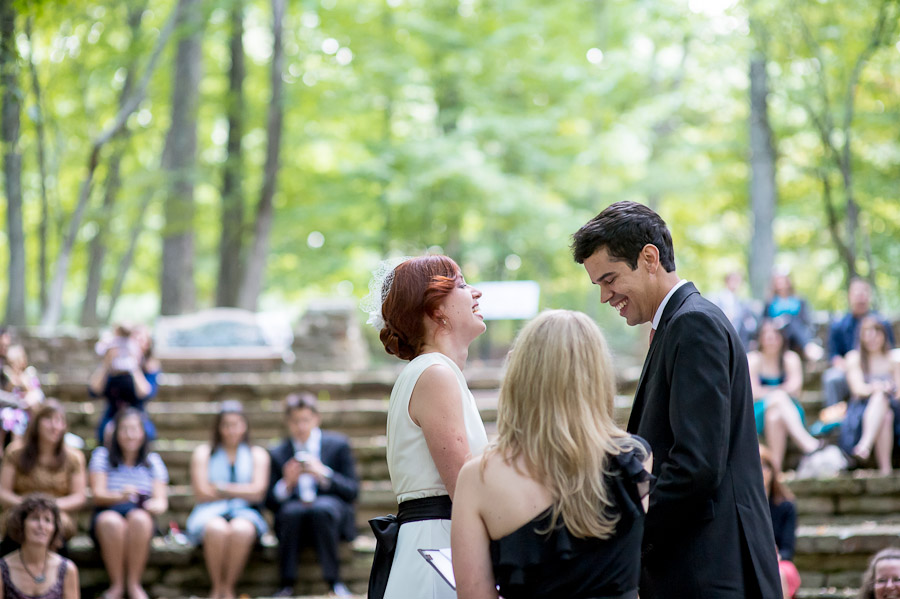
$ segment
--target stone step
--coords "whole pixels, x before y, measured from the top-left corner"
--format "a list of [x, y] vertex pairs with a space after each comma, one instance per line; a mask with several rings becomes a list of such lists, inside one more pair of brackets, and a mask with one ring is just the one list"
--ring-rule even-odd
[[798, 527], [796, 551], [794, 561], [801, 575], [804, 587], [811, 588], [833, 587], [838, 589], [858, 586], [871, 556], [883, 548], [896, 545], [900, 529], [900, 523], [889, 524], [875, 521], [870, 521], [840, 526], [820, 525], [802, 525]]
[[[221, 401], [163, 402], [151, 401], [146, 404], [147, 413], [156, 426], [158, 439], [183, 440], [208, 440], [211, 436], [215, 418], [221, 407]], [[361, 399], [351, 399], [319, 401], [323, 429], [342, 433], [352, 438], [385, 434], [388, 405], [387, 399]], [[262, 399], [244, 403], [244, 408], [249, 420], [253, 439], [257, 442], [266, 442], [284, 437], [285, 431], [285, 420], [281, 402]], [[69, 402], [65, 404], [70, 431], [82, 437], [93, 446], [99, 421], [105, 408], [104, 400]], [[496, 422], [497, 390], [476, 390], [474, 394], [483, 420], [487, 423]]]
[[[151, 401], [146, 406], [147, 413], [156, 426], [159, 438], [170, 439], [206, 440], [210, 438], [215, 419], [221, 407], [221, 402], [206, 401], [198, 402], [161, 402]], [[319, 405], [323, 429], [338, 431], [351, 437], [384, 434], [388, 404], [387, 400], [380, 399], [324, 400]], [[250, 424], [252, 437], [257, 440], [265, 440], [282, 437], [285, 433], [285, 418], [281, 402], [262, 400], [244, 406]], [[87, 402], [66, 404], [69, 427], [72, 432], [86, 438], [93, 438], [100, 418], [105, 407], [103, 399]], [[490, 410], [486, 407], [484, 417], [490, 418]]]
[[[379, 481], [388, 480], [389, 476], [386, 461], [386, 438], [382, 436], [349, 438], [357, 466], [357, 475], [360, 480]], [[186, 485], [190, 483], [190, 461], [193, 451], [206, 441], [194, 440], [158, 440], [152, 445], [152, 450], [159, 454], [168, 470], [171, 484], [178, 485]], [[91, 459], [89, 451], [85, 456], [87, 460]], [[262, 446], [270, 446], [264, 442]]]
[[[203, 560], [202, 548], [180, 545], [165, 537], [155, 537], [152, 542], [148, 565], [143, 577], [143, 584], [151, 596], [166, 598], [171, 597], [204, 596], [209, 589], [209, 580]], [[266, 535], [251, 555], [246, 568], [238, 584], [238, 593], [250, 596], [270, 596], [277, 588], [279, 579], [277, 563], [277, 542], [273, 535]], [[69, 556], [79, 567], [82, 596], [97, 596], [108, 586], [108, 578], [97, 550], [88, 535], [78, 535], [68, 543]], [[353, 592], [365, 596], [375, 542], [369, 537], [361, 537], [351, 543], [343, 543], [340, 549], [341, 571], [342, 579]], [[321, 573], [314, 553], [309, 547], [301, 552], [299, 575], [295, 590], [300, 595], [325, 595], [328, 589], [321, 579]]]
[[820, 588], [809, 588], [801, 587], [795, 596], [795, 599], [853, 599], [857, 597], [858, 592], [858, 588], [838, 588], [834, 587]]
[[855, 521], [870, 519], [876, 519], [883, 522], [891, 522], [896, 519], [900, 519], [900, 474], [883, 476], [874, 471], [858, 470], [850, 473], [844, 473], [834, 478], [797, 480], [787, 475], [785, 481], [787, 485], [796, 496], [798, 516], [801, 523], [819, 523]]
[[[370, 535], [369, 519], [391, 513], [396, 513], [397, 503], [389, 481], [361, 481], [360, 486], [360, 492], [356, 502], [357, 528], [362, 535]], [[194, 497], [190, 486], [182, 484], [169, 485], [168, 492], [169, 510], [157, 518], [157, 522], [161, 529], [167, 529], [171, 521], [176, 522], [180, 529], [184, 530], [187, 518], [195, 504]], [[88, 502], [89, 506], [80, 511], [78, 515], [78, 524], [79, 530], [88, 531], [93, 510], [90, 506], [90, 496]], [[272, 515], [266, 510], [262, 510], [271, 527], [272, 521]]]
[[[289, 393], [307, 391], [315, 393], [321, 399], [387, 398], [403, 364], [398, 362], [397, 367], [357, 372], [327, 371], [308, 372], [228, 373], [181, 374], [162, 373], [159, 378], [159, 389], [156, 401], [219, 401], [223, 399], [282, 401]], [[87, 382], [88, 376], [63, 378], [51, 373], [42, 376], [42, 385], [46, 395], [65, 401], [83, 401], [88, 399]], [[470, 390], [498, 389], [502, 372], [501, 367], [472, 365], [466, 369], [466, 377]]]

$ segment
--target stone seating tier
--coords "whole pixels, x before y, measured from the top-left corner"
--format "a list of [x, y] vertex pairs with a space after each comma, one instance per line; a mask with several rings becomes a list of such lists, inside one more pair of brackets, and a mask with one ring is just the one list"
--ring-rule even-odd
[[[190, 453], [197, 444], [207, 438], [221, 399], [242, 399], [248, 414], [255, 441], [265, 445], [284, 434], [280, 400], [287, 392], [306, 388], [319, 394], [324, 427], [342, 432], [350, 436], [362, 480], [357, 522], [362, 537], [352, 546], [341, 549], [350, 588], [364, 594], [372, 539], [366, 520], [397, 509], [388, 480], [383, 436], [388, 396], [396, 372], [362, 373], [251, 374], [231, 375], [168, 375], [163, 379], [159, 397], [147, 405], [162, 439], [156, 446], [169, 468], [173, 484], [169, 512], [159, 519], [161, 525], [173, 520], [182, 527], [192, 504], [188, 475]], [[833, 599], [850, 596], [845, 589], [857, 586], [869, 555], [889, 544], [895, 544], [900, 525], [899, 477], [880, 477], [867, 473], [856, 473], [825, 481], [793, 481], [789, 483], [797, 495], [801, 527], [798, 532], [797, 561], [805, 584], [800, 597]], [[206, 579], [199, 550], [171, 547], [157, 539], [147, 576], [159, 597], [182, 596], [205, 591]], [[87, 401], [83, 383], [57, 381], [45, 386], [51, 394], [66, 400], [72, 431], [92, 441], [102, 401]], [[253, 557], [240, 590], [256, 597], [274, 591], [274, 548], [261, 548]], [[493, 430], [496, 417], [496, 399], [499, 376], [497, 369], [472, 370], [468, 375], [489, 430]], [[85, 582], [100, 591], [106, 579], [88, 539], [84, 538], [74, 556], [83, 566]], [[323, 593], [311, 552], [303, 558], [301, 593]], [[616, 420], [622, 424], [627, 421], [634, 385], [634, 379], [616, 400]], [[821, 409], [821, 396], [812, 383], [801, 400], [809, 416]]]

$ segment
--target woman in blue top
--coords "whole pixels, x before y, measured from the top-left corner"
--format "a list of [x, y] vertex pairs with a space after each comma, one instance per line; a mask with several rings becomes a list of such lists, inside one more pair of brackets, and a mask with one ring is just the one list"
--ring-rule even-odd
[[498, 407], [498, 441], [481, 456], [466, 463], [459, 474], [453, 506], [451, 537], [453, 563], [459, 599], [497, 599], [498, 593], [507, 599], [539, 599], [636, 598], [640, 573], [640, 558], [651, 463], [647, 442], [616, 427], [613, 418], [615, 375], [604, 337], [595, 323], [583, 313], [559, 310], [542, 313], [523, 328], [512, 350], [500, 392]]
[[803, 298], [796, 294], [789, 274], [785, 272], [777, 272], [772, 276], [771, 291], [772, 295], [765, 308], [763, 316], [775, 320], [778, 327], [785, 332], [785, 336], [789, 344], [789, 348], [801, 353], [808, 359], [813, 361], [821, 359], [825, 351], [814, 340], [811, 315], [807, 301]]
[[802, 363], [798, 354], [788, 348], [786, 338], [771, 319], [766, 319], [760, 324], [758, 340], [759, 349], [748, 353], [749, 372], [752, 386], [757, 434], [763, 436], [771, 452], [773, 464], [778, 471], [782, 469], [788, 436], [794, 441], [804, 454], [809, 454], [820, 447], [820, 442], [808, 432], [804, 424], [804, 412], [797, 399], [802, 391], [803, 377]]
[[110, 588], [103, 594], [103, 599], [121, 599], [126, 591], [129, 599], [148, 599], [141, 583], [155, 526], [154, 517], [168, 510], [167, 487], [169, 474], [159, 455], [150, 451], [141, 413], [133, 408], [126, 408], [117, 414], [110, 436], [109, 446], [95, 448], [88, 466], [93, 500], [96, 509], [91, 526], [91, 532], [97, 543], [110, 580]]
[[187, 534], [194, 543], [203, 543], [206, 563], [212, 586], [210, 599], [231, 599], [236, 596], [235, 586], [255, 542], [269, 527], [255, 506], [263, 501], [267, 490], [270, 457], [265, 449], [250, 444], [249, 424], [240, 403], [236, 401], [225, 401], [215, 421], [211, 443], [201, 445], [194, 451], [191, 462], [191, 476], [193, 491], [198, 503], [187, 519]]

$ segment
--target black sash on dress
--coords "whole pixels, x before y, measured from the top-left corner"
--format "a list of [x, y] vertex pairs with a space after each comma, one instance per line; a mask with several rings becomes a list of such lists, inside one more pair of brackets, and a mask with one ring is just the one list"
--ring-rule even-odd
[[368, 586], [368, 599], [383, 599], [391, 569], [398, 538], [400, 526], [405, 523], [428, 520], [451, 520], [452, 503], [448, 495], [409, 500], [400, 503], [397, 515], [389, 515], [374, 518], [368, 521], [376, 539], [376, 546], [373, 563]]

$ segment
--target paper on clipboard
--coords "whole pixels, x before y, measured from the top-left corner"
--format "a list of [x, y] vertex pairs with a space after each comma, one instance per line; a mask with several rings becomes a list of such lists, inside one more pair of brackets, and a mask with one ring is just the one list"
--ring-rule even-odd
[[455, 582], [455, 578], [453, 570], [451, 549], [449, 547], [441, 549], [417, 549], [420, 554], [437, 572], [452, 589], [456, 590]]

